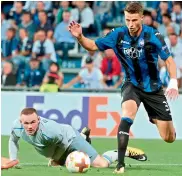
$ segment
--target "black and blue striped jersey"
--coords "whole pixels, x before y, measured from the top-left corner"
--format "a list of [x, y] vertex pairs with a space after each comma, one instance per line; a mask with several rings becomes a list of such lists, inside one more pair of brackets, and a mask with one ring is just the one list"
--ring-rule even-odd
[[125, 77], [124, 81], [129, 81], [135, 86], [141, 89], [146, 92], [152, 92], [158, 90], [162, 85], [161, 81], [159, 77], [158, 65], [158, 61], [159, 55], [161, 59], [166, 60], [171, 55], [162, 35], [158, 31], [151, 27], [142, 24], [142, 31], [138, 37], [132, 37], [129, 33], [127, 26], [120, 27], [112, 30], [109, 34], [96, 40], [95, 42], [99, 50], [103, 51], [107, 49], [113, 49], [115, 53], [120, 61], [122, 65]]

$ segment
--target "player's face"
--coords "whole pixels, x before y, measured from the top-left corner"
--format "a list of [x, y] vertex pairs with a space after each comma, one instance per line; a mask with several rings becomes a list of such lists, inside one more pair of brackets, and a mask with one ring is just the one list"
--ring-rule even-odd
[[141, 28], [142, 27], [143, 15], [142, 15], [138, 13], [132, 14], [125, 11], [124, 14], [125, 12], [125, 21], [131, 35], [132, 34], [137, 34], [137, 33]]
[[39, 116], [38, 118], [37, 114], [33, 113], [34, 114], [24, 115], [22, 113], [20, 121], [23, 126], [25, 130], [28, 135], [34, 135], [38, 129], [39, 123]]

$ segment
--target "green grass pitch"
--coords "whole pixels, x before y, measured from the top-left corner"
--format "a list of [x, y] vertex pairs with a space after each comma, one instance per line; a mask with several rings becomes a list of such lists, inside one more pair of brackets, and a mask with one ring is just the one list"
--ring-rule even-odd
[[[182, 140], [178, 140], [171, 144], [167, 144], [161, 140], [143, 140], [131, 139], [129, 145], [133, 147], [138, 147], [144, 150], [148, 156], [148, 161], [144, 162], [139, 162], [126, 158], [126, 172], [122, 176], [182, 176]], [[65, 167], [61, 167], [55, 168], [51, 167], [47, 167], [48, 160], [42, 156], [37, 153], [32, 146], [28, 144], [21, 140], [20, 143], [20, 150], [19, 155], [20, 165], [21, 169], [12, 168], [14, 169], [4, 170], [2, 172], [2, 176], [63, 176], [74, 175], [69, 173]], [[99, 153], [102, 153], [108, 150], [116, 148], [116, 139], [102, 139], [93, 139], [92, 145], [96, 148]], [[76, 174], [76, 176], [80, 175], [105, 176], [116, 175], [112, 173], [116, 165], [112, 165], [110, 168], [102, 169], [91, 168], [87, 173], [81, 174]], [[8, 157], [8, 136], [2, 136], [1, 142], [2, 156]]]

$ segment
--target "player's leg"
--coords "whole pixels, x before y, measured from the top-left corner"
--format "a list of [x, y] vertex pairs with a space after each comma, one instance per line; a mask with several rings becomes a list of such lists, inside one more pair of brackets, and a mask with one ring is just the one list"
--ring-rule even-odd
[[118, 140], [118, 162], [117, 167], [115, 171], [117, 173], [124, 172], [125, 162], [124, 164], [124, 159], [127, 148], [128, 143], [129, 139], [129, 131], [137, 112], [138, 108], [140, 104], [139, 91], [130, 83], [125, 83], [125, 84], [121, 90], [122, 96], [123, 97], [122, 104], [122, 116], [120, 124], [118, 128], [117, 138]]
[[[131, 147], [128, 146], [125, 154], [125, 157], [130, 157], [128, 158], [134, 159], [138, 161], [147, 161], [147, 156], [144, 152], [143, 150], [137, 148]], [[111, 159], [112, 157], [112, 160], [118, 161], [118, 150], [109, 150], [111, 151], [107, 151], [102, 155], [106, 155], [110, 157]]]
[[157, 127], [161, 137], [164, 141], [170, 143], [174, 142], [176, 138], [176, 134], [175, 129], [173, 125], [173, 122], [171, 121], [163, 121], [155, 119], [153, 120]]
[[[50, 159], [48, 163], [48, 166], [51, 167], [56, 167], [62, 165], [64, 165], [66, 160], [66, 158], [68, 154], [66, 151], [65, 153], [61, 158], [59, 161], [55, 161], [54, 159]], [[81, 132], [80, 134], [83, 138], [85, 140], [89, 143], [91, 144], [90, 131], [91, 131], [88, 127], [84, 127]]]
[[80, 151], [86, 153], [89, 157], [91, 161], [91, 166], [93, 167], [97, 167], [102, 168], [107, 167], [113, 162], [111, 157], [110, 159], [110, 157], [106, 155], [102, 156], [98, 154], [96, 150], [76, 131], [77, 136], [73, 141], [71, 144], [68, 149], [68, 153], [70, 153], [74, 151]]
[[[125, 154], [125, 157], [130, 157], [128, 158], [134, 159], [138, 161], [145, 161], [147, 160], [147, 156], [144, 152], [143, 150], [137, 148], [131, 147], [128, 146]], [[91, 129], [87, 127], [84, 127], [81, 132], [82, 133], [80, 133], [83, 138], [88, 142], [91, 144], [91, 140], [90, 135]], [[111, 157], [111, 159], [112, 157], [114, 161], [118, 161], [118, 150], [111, 150], [106, 152], [102, 155], [106, 155]]]
[[143, 93], [142, 97], [143, 96], [145, 97], [143, 101], [144, 106], [149, 116], [151, 122], [155, 124], [157, 124], [156, 125], [163, 140], [170, 143], [174, 141], [176, 137], [175, 129], [173, 125], [171, 113], [170, 108], [167, 102], [166, 98], [162, 89], [157, 92], [149, 95], [149, 94]]

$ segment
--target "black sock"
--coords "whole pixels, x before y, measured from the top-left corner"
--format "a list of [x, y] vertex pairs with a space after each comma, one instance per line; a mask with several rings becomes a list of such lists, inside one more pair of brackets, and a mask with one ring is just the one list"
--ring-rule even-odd
[[129, 131], [131, 126], [133, 122], [133, 120], [127, 117], [123, 117], [121, 120], [118, 130], [117, 139], [118, 137], [118, 163], [117, 168], [120, 169], [121, 167], [125, 167], [125, 165], [124, 160], [127, 147], [129, 139]]

